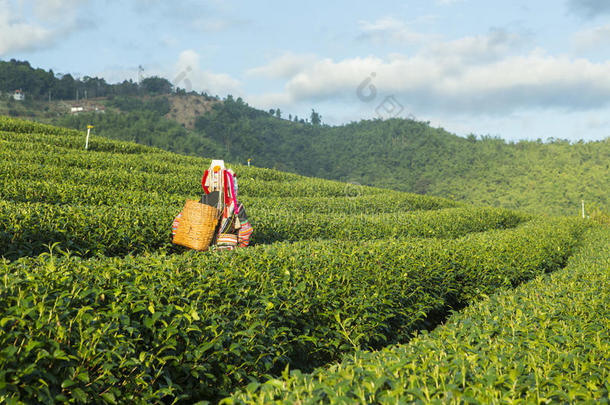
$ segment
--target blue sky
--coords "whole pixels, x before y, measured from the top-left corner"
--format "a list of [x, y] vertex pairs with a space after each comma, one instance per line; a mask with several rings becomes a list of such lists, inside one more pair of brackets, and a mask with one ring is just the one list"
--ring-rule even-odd
[[144, 76], [160, 75], [169, 79], [177, 86], [224, 96], [230, 93], [261, 109], [280, 108], [283, 113], [307, 117], [312, 108], [321, 113], [325, 123], [339, 124], [364, 118], [399, 116], [419, 119], [463, 136], [470, 133], [498, 136], [509, 140], [547, 138], [598, 140], [610, 137], [610, 0], [502, 1], [462, 0], [369, 1], [249, 2], [243, 1], [81, 0], [0, 0], [0, 59], [25, 59], [37, 67], [80, 76], [101, 76], [111, 82], [137, 78], [139, 64], [144, 67]]

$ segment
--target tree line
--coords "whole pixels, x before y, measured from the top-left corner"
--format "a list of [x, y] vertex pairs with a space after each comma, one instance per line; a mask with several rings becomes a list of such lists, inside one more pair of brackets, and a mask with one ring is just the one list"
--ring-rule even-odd
[[167, 79], [154, 76], [145, 78], [139, 84], [130, 79], [112, 85], [102, 78], [86, 76], [80, 78], [68, 73], [58, 73], [51, 70], [46, 71], [40, 68], [33, 68], [29, 62], [12, 59], [8, 61], [0, 61], [0, 92], [10, 94], [17, 90], [25, 91], [26, 98], [37, 100], [73, 100], [86, 98], [166, 94], [174, 92], [184, 92], [184, 90], [176, 88]]
[[126, 112], [72, 116], [62, 119], [59, 124], [83, 129], [87, 123], [94, 123], [97, 132], [107, 137], [133, 141], [189, 155], [223, 158], [227, 161], [244, 164], [250, 158], [253, 165], [283, 170], [310, 176], [353, 182], [424, 194], [438, 195], [479, 204], [528, 209], [555, 214], [577, 214], [580, 200], [607, 210], [610, 206], [607, 195], [610, 154], [610, 139], [598, 142], [571, 142], [559, 139], [508, 142], [496, 137], [471, 135], [465, 139], [421, 121], [407, 119], [363, 120], [338, 126], [331, 126], [308, 120], [283, 119], [281, 113], [255, 109], [241, 99], [229, 96], [215, 104], [210, 111], [198, 117], [192, 130], [163, 117], [167, 105], [162, 101], [140, 101], [130, 98]]

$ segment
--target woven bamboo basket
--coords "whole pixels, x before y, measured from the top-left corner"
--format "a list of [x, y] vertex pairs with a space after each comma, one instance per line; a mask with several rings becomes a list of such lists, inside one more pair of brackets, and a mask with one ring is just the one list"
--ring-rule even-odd
[[193, 249], [203, 251], [208, 249], [214, 234], [218, 219], [218, 213], [217, 209], [206, 204], [202, 204], [194, 200], [188, 200], [185, 204], [179, 224], [173, 239], [173, 243]]

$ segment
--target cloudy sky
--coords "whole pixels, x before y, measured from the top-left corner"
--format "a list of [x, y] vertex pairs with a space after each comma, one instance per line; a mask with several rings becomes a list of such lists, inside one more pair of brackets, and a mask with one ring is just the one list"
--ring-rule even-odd
[[144, 76], [161, 75], [180, 87], [222, 96], [232, 94], [261, 109], [280, 108], [284, 113], [306, 117], [313, 108], [322, 114], [324, 123], [339, 124], [363, 118], [399, 116], [416, 118], [461, 135], [474, 134], [498, 136], [509, 140], [547, 138], [598, 140], [610, 137], [610, 0], [585, 0], [491, 1], [487, 0], [327, 1], [289, 2], [285, 1], [181, 0], [0, 0], [0, 60], [17, 59], [30, 61], [33, 66], [78, 76], [101, 76], [112, 82], [138, 78], [138, 65], [144, 67]]

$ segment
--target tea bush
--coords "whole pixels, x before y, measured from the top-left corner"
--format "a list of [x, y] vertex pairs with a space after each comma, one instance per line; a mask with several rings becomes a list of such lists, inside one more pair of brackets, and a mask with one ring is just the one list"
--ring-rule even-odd
[[348, 241], [320, 241], [264, 245], [227, 254], [152, 255], [119, 259], [102, 258], [85, 260], [74, 257], [42, 256], [1, 265], [0, 322], [4, 331], [0, 336], [0, 398], [49, 403], [58, 401], [147, 402], [178, 399], [186, 401], [211, 400], [228, 395], [233, 388], [280, 373], [286, 365], [305, 370], [339, 359], [344, 353], [408, 340], [413, 331], [437, 322], [452, 308], [458, 308], [484, 294], [561, 267], [569, 255], [581, 228], [573, 220], [533, 221], [511, 230], [496, 230], [452, 240], [426, 239], [391, 239], [354, 244]]
[[[39, 254], [48, 251], [48, 245], [56, 243], [59, 248], [86, 256], [98, 255], [119, 256], [148, 252], [160, 249], [173, 252], [180, 252], [184, 249], [171, 244], [171, 222], [182, 206], [178, 198], [166, 199], [167, 205], [82, 206], [35, 203], [14, 203], [0, 200], [0, 257], [11, 259]], [[359, 216], [338, 213], [325, 215], [305, 214], [287, 210], [260, 210], [255, 207], [248, 211], [255, 230], [252, 239], [253, 244], [320, 239], [365, 240], [404, 237], [408, 236], [454, 238], [470, 233], [494, 229], [512, 228], [529, 217], [512, 211], [487, 208], [459, 208], [422, 212], [413, 212]], [[40, 190], [27, 189], [33, 196]]]
[[248, 403], [378, 403], [383, 404], [406, 403], [607, 403], [610, 392], [608, 360], [610, 343], [610, 228], [600, 226], [587, 230], [582, 246], [569, 261], [566, 268], [552, 274], [542, 276], [513, 290], [504, 290], [452, 316], [446, 324], [429, 333], [423, 332], [406, 345], [391, 346], [378, 352], [359, 351], [335, 365], [317, 370], [312, 374], [304, 374], [297, 370], [264, 384], [253, 383], [223, 403], [227, 404]]
[[[408, 359], [434, 359], [424, 346], [392, 366], [381, 381], [367, 379], [385, 368], [382, 361], [365, 351], [408, 341], [419, 330], [433, 328], [452, 312], [491, 294], [563, 267], [577, 244], [584, 223], [567, 219], [539, 218], [509, 210], [465, 206], [448, 200], [310, 178], [255, 167], [233, 166], [239, 175], [239, 193], [254, 226], [253, 247], [232, 252], [192, 253], [170, 244], [170, 224], [187, 198], [199, 198], [201, 175], [211, 160], [177, 155], [144, 146], [92, 137], [89, 150], [83, 150], [85, 133], [0, 117], [0, 403], [159, 403], [217, 401], [241, 387], [233, 401], [326, 401], [399, 402], [402, 398], [468, 402], [482, 385], [473, 357], [471, 335], [463, 335], [451, 346], [453, 362], [443, 363], [444, 381], [428, 362], [419, 375], [405, 377], [420, 384], [402, 391], [402, 365], [413, 371]], [[312, 390], [313, 377], [296, 371], [262, 386], [262, 381], [280, 376], [287, 366], [307, 372], [351, 354], [340, 366], [352, 373], [348, 359], [366, 358], [352, 382], [338, 381], [330, 368], [316, 371], [318, 385]], [[566, 396], [545, 393], [539, 399], [598, 399], [599, 395], [581, 395], [578, 387]], [[515, 398], [527, 398], [529, 376], [517, 381]], [[465, 325], [461, 333], [482, 331], [456, 315]], [[397, 346], [381, 354], [421, 344], [418, 336], [411, 345]], [[484, 381], [509, 381], [488, 372]], [[482, 335], [487, 343], [507, 334]], [[578, 307], [561, 300], [565, 307], [578, 312]], [[509, 355], [518, 359], [525, 346]], [[501, 316], [503, 309], [491, 307], [490, 311]], [[586, 334], [590, 342], [603, 335]], [[583, 368], [569, 378], [583, 377]], [[281, 391], [290, 383], [295, 392]], [[478, 323], [476, 312], [468, 312]]]

